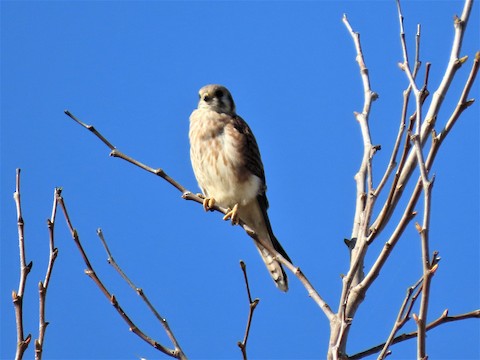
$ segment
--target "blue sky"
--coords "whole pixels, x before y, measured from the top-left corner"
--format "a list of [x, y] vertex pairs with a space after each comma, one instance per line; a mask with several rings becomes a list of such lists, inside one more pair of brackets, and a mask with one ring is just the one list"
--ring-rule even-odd
[[[45, 220], [50, 216], [54, 187], [61, 186], [72, 221], [99, 275], [141, 329], [159, 341], [168, 343], [162, 329], [109, 265], [95, 231], [101, 226], [116, 260], [168, 320], [186, 354], [195, 359], [242, 358], [236, 344], [243, 336], [248, 307], [239, 260], [247, 262], [253, 296], [261, 299], [254, 317], [248, 351], [250, 358], [308, 359], [325, 357], [329, 331], [326, 318], [291, 274], [290, 291], [284, 295], [275, 288], [251, 241], [242, 230], [221, 221], [220, 213], [204, 213], [199, 205], [181, 200], [178, 192], [162, 180], [109, 155], [106, 147], [62, 113], [66, 108], [87, 123], [95, 125], [118, 149], [153, 167], [160, 167], [192, 191], [198, 191], [189, 160], [188, 117], [196, 106], [198, 89], [207, 83], [220, 83], [231, 89], [239, 114], [250, 123], [259, 143], [266, 172], [272, 225], [285, 250], [334, 309], [341, 291], [341, 274], [348, 271], [348, 252], [342, 240], [350, 235], [354, 210], [355, 188], [353, 177], [361, 162], [362, 138], [352, 112], [362, 110], [363, 94], [353, 43], [340, 18], [345, 12], [355, 30], [359, 31], [373, 90], [381, 95], [370, 115], [373, 141], [383, 147], [374, 160], [374, 180], [377, 184], [389, 159], [399, 121], [402, 92], [409, 83], [396, 64], [402, 60], [396, 7], [394, 1], [306, 2], [165, 2], [1, 1], [1, 228], [0, 359], [13, 358], [15, 350], [15, 321], [10, 292], [18, 286], [18, 245], [14, 202], [15, 168], [22, 168], [22, 192], [27, 258], [34, 263], [25, 294], [25, 330], [37, 337], [37, 282], [44, 277], [48, 256], [48, 234]], [[447, 307], [452, 315], [479, 308], [479, 106], [477, 102], [465, 112], [437, 156], [430, 237], [432, 250], [439, 250], [442, 260], [432, 283], [429, 321], [438, 317]], [[83, 271], [85, 267], [60, 215], [56, 227], [56, 242], [59, 252], [48, 294], [45, 359], [99, 359], [166, 358], [133, 335]], [[412, 223], [355, 317], [348, 347], [349, 355], [385, 341], [407, 289], [421, 274], [420, 241]], [[403, 6], [407, 39], [412, 57], [417, 22], [422, 24], [421, 61], [431, 63], [430, 92], [439, 84], [446, 66], [453, 36], [452, 15], [462, 13], [462, 1], [404, 1]], [[478, 320], [447, 324], [428, 333], [428, 353], [432, 359], [471, 359], [480, 357]], [[475, 3], [461, 53], [471, 58], [458, 73], [436, 122], [440, 128], [455, 106], [479, 44], [479, 6]], [[394, 346], [392, 358], [403, 359], [415, 357], [415, 340]], [[388, 230], [371, 246], [366, 265], [370, 266], [388, 235]], [[470, 97], [479, 98], [478, 78]], [[33, 358], [33, 345], [29, 347], [25, 358]]]

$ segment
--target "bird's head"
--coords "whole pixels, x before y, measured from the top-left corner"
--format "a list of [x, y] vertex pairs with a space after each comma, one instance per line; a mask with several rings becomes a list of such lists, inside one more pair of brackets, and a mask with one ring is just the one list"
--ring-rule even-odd
[[206, 85], [200, 89], [199, 94], [199, 98], [198, 109], [209, 109], [215, 111], [219, 113], [224, 113], [232, 115], [235, 114], [235, 105], [232, 97], [228, 89], [223, 86], [219, 85]]

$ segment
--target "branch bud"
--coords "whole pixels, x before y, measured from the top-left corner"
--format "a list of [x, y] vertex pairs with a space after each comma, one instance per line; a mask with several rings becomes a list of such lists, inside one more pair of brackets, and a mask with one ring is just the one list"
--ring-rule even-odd
[[417, 315], [414, 313], [413, 312], [412, 317], [416, 323], [418, 323], [418, 319], [419, 320]]
[[422, 228], [420, 224], [417, 222], [415, 224], [416, 230], [420, 233], [422, 232]]
[[458, 61], [460, 65], [466, 62], [468, 58], [468, 55], [464, 56], [458, 59]]

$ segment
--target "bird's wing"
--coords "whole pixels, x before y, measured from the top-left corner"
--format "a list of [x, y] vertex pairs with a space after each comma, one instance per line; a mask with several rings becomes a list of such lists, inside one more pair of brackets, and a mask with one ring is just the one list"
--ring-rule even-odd
[[239, 116], [235, 115], [232, 119], [232, 124], [237, 131], [243, 135], [243, 146], [242, 151], [244, 156], [245, 166], [250, 172], [260, 178], [264, 187], [263, 192], [267, 191], [266, 190], [266, 181], [265, 176], [264, 169], [258, 145], [254, 136], [250, 128], [246, 122]]

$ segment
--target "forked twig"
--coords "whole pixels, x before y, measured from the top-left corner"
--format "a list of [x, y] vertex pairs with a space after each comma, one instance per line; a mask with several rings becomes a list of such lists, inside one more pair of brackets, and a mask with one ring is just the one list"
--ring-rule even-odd
[[252, 299], [248, 279], [246, 268], [246, 264], [241, 259], [240, 264], [244, 277], [249, 303], [249, 311], [247, 323], [245, 332], [243, 340], [238, 342], [237, 344], [241, 350], [242, 354], [244, 360], [247, 360], [247, 343], [254, 312], [260, 300], [261, 299], [255, 298], [253, 301]]
[[67, 224], [73, 239], [87, 267], [85, 272], [94, 282], [111, 303], [125, 322], [129, 325], [130, 330], [151, 346], [169, 356], [180, 359], [186, 359], [185, 355], [178, 349], [171, 349], [159, 343], [148, 336], [141, 330], [137, 327], [122, 308], [114, 295], [110, 293], [95, 272], [81, 243], [77, 231], [73, 226], [68, 213], [63, 197], [58, 194], [58, 202], [63, 211]]
[[13, 195], [16, 206], [17, 214], [18, 239], [19, 243], [20, 263], [20, 277], [18, 291], [12, 290], [12, 296], [15, 312], [17, 335], [17, 345], [15, 359], [19, 360], [23, 358], [23, 355], [31, 340], [31, 333], [24, 337], [23, 318], [23, 298], [27, 277], [31, 269], [33, 264], [32, 262], [26, 263], [26, 258], [24, 238], [24, 223], [21, 205], [20, 182], [20, 177], [21, 169], [16, 169], [16, 189]]
[[98, 228], [97, 233], [107, 253], [108, 257], [107, 261], [113, 267], [128, 284], [141, 298], [145, 303], [149, 309], [160, 322], [170, 340], [171, 340], [179, 359], [187, 359], [177, 340], [166, 319], [159, 314], [148, 298], [145, 294], [142, 288], [137, 287], [128, 277], [123, 271], [113, 257], [105, 239], [102, 230]]
[[423, 281], [423, 277], [421, 277], [416, 283], [408, 288], [406, 295], [398, 313], [397, 318], [390, 334], [387, 340], [384, 345], [382, 350], [379, 356], [378, 355], [378, 360], [384, 359], [391, 353], [389, 348], [393, 341], [397, 332], [401, 329], [410, 318], [411, 312], [416, 301], [422, 290], [421, 286]]

